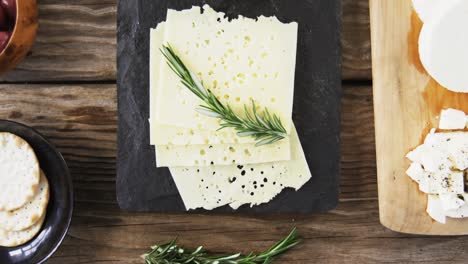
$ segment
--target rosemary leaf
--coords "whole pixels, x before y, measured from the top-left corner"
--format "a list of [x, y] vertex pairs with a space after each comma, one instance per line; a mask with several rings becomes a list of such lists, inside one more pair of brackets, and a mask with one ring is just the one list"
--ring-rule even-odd
[[296, 228], [294, 228], [289, 235], [276, 243], [267, 250], [258, 254], [251, 253], [244, 256], [240, 253], [231, 254], [223, 256], [212, 256], [200, 246], [193, 251], [190, 251], [178, 246], [175, 239], [165, 244], [153, 246], [151, 251], [143, 255], [146, 264], [161, 264], [165, 263], [176, 264], [263, 264], [272, 263], [275, 258], [276, 257], [284, 253], [301, 242], [301, 239], [298, 237]]
[[199, 80], [197, 76], [188, 69], [169, 44], [162, 46], [161, 51], [172, 71], [181, 79], [181, 83], [200, 99], [205, 103], [196, 109], [197, 112], [210, 117], [221, 119], [220, 129], [229, 128], [233, 128], [238, 132], [237, 135], [241, 137], [248, 136], [255, 138], [257, 147], [258, 146], [274, 143], [287, 137], [287, 133], [278, 115], [271, 114], [266, 107], [262, 112], [258, 112], [253, 99], [251, 109], [246, 105], [244, 105], [244, 117], [238, 116], [229, 105], [225, 105], [209, 90], [204, 87], [203, 82]]

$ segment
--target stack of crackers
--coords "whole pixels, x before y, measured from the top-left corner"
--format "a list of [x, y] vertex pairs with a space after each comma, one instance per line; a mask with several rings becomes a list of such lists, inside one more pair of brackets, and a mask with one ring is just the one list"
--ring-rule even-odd
[[49, 184], [47, 178], [40, 168], [38, 160], [31, 146], [23, 139], [11, 133], [0, 133], [0, 246], [12, 247], [21, 245], [31, 240], [40, 231], [46, 215], [46, 211], [49, 200]]

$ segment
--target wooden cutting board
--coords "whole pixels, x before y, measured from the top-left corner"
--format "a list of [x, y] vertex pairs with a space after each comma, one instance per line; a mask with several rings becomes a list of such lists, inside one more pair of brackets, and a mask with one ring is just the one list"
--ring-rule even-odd
[[405, 157], [408, 152], [422, 143], [424, 138], [431, 128], [439, 126], [437, 117], [442, 109], [451, 107], [468, 112], [468, 94], [454, 93], [447, 90], [442, 87], [428, 75], [420, 61], [418, 51], [418, 37], [423, 24], [413, 9], [411, 0], [393, 0], [389, 1], [375, 0], [370, 0], [373, 72], [373, 79], [375, 119], [380, 220], [383, 225], [395, 231], [406, 233], [438, 235], [457, 235], [468, 234], [468, 219], [461, 220], [449, 219], [447, 224], [440, 224], [432, 220], [426, 212], [427, 196], [419, 191], [417, 184], [410, 179], [405, 173], [410, 163]]

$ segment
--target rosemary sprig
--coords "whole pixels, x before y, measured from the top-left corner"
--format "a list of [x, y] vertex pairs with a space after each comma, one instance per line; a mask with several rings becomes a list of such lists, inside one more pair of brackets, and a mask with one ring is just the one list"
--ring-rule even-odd
[[290, 249], [300, 243], [301, 239], [297, 235], [297, 231], [295, 227], [289, 235], [275, 244], [267, 250], [259, 254], [255, 254], [251, 253], [244, 256], [239, 253], [222, 256], [210, 256], [201, 246], [193, 251], [189, 251], [177, 245], [175, 239], [165, 244], [153, 246], [151, 251], [144, 255], [143, 254], [146, 264], [261, 264], [273, 263], [274, 258]]
[[207, 116], [221, 119], [220, 129], [229, 128], [234, 128], [237, 132], [237, 136], [242, 137], [250, 136], [256, 139], [256, 146], [274, 143], [286, 137], [287, 133], [279, 117], [275, 114], [271, 114], [266, 107], [260, 114], [257, 110], [254, 102], [252, 99], [252, 106], [250, 112], [246, 104], [244, 107], [244, 118], [234, 112], [230, 105], [224, 105], [210, 90], [205, 88], [202, 81], [188, 69], [169, 44], [162, 46], [161, 51], [166, 59], [169, 66], [181, 80], [182, 84], [206, 104], [200, 106], [196, 111]]

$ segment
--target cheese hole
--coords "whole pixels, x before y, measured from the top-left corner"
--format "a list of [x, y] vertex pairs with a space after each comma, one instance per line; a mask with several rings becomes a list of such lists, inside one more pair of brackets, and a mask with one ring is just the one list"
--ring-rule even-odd
[[268, 55], [269, 54], [265, 52], [261, 54], [261, 58], [266, 58]]
[[209, 45], [210, 44], [210, 40], [205, 40], [206, 45]]
[[244, 152], [247, 156], [251, 156], [251, 154], [249, 150], [247, 149], [245, 149]]
[[229, 149], [229, 151], [234, 153], [236, 151], [234, 147], [230, 146]]
[[204, 149], [201, 149], [200, 151], [200, 155], [205, 155], [206, 153]]
[[236, 102], [240, 102], [240, 97], [236, 97], [235, 100]]
[[245, 36], [244, 40], [245, 39], [247, 41], [251, 41], [251, 37], [249, 36]]
[[276, 102], [276, 98], [273, 97], [269, 100], [273, 103]]
[[225, 94], [224, 97], [227, 101], [228, 100], [230, 96], [227, 94]]

